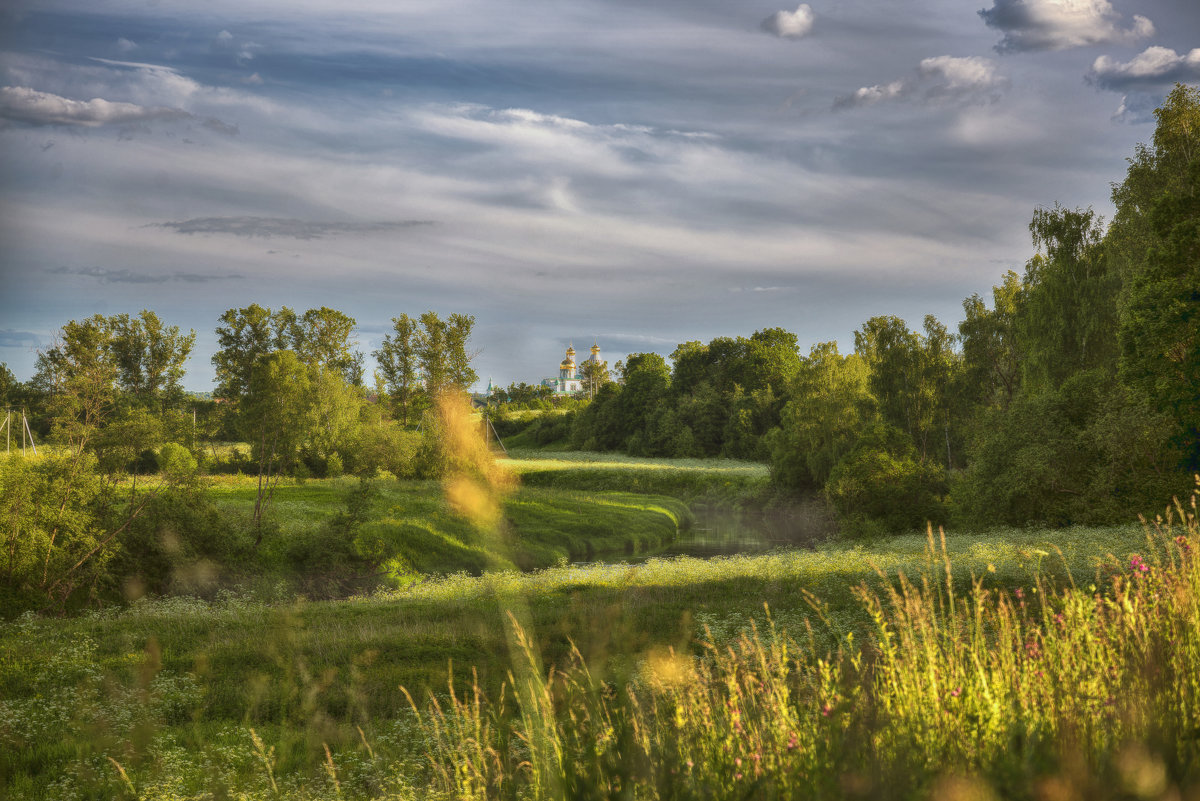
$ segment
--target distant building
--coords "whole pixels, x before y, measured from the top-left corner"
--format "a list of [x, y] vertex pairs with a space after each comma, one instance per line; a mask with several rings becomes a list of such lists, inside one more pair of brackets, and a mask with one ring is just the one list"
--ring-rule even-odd
[[[554, 396], [560, 396], [575, 395], [583, 390], [582, 378], [577, 369], [575, 358], [576, 352], [570, 344], [566, 352], [566, 357], [559, 365], [559, 374], [557, 378], [546, 378], [541, 381], [541, 386], [551, 389]], [[594, 343], [590, 350], [590, 355], [584, 362], [601, 363], [599, 345]]]

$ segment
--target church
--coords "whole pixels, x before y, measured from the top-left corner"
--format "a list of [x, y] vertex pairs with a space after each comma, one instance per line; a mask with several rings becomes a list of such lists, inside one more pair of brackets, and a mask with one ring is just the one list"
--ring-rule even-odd
[[[583, 390], [582, 377], [582, 365], [578, 373], [575, 358], [576, 352], [573, 345], [569, 345], [564, 359], [560, 364], [558, 378], [546, 378], [541, 381], [541, 386], [550, 388], [556, 397], [561, 396], [573, 395]], [[601, 363], [599, 345], [594, 343], [590, 350], [590, 356], [583, 362]]]

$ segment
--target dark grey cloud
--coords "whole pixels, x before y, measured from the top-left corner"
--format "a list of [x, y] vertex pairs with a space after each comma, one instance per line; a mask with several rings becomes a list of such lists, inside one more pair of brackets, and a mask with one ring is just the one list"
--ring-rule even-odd
[[1191, 82], [1200, 80], [1200, 47], [1182, 55], [1170, 48], [1156, 46], [1150, 47], [1126, 63], [1105, 55], [1098, 57], [1086, 77], [1089, 82], [1103, 89], [1121, 91], [1168, 86], [1176, 82]]
[[802, 3], [793, 11], [780, 10], [763, 20], [760, 26], [764, 31], [781, 38], [799, 39], [809, 34], [812, 30], [815, 20], [815, 16], [810, 6], [806, 3]]
[[101, 267], [90, 267], [80, 268], [60, 267], [47, 271], [51, 274], [62, 275], [74, 275], [94, 278], [103, 283], [154, 284], [172, 282], [192, 283], [194, 284], [228, 280], [243, 280], [245, 276], [234, 274], [215, 275], [181, 272], [156, 274], [137, 272], [126, 269], [112, 270]]
[[228, 234], [245, 237], [287, 237], [306, 240], [318, 239], [328, 235], [383, 233], [434, 224], [431, 221], [421, 220], [382, 221], [361, 223], [345, 222], [310, 221], [295, 219], [248, 216], [233, 216], [229, 217], [209, 217], [159, 223], [147, 227], [161, 227], [183, 234]]
[[41, 344], [42, 337], [32, 332], [9, 329], [0, 330], [0, 347], [19, 347], [36, 346]]
[[237, 125], [226, 123], [214, 117], [208, 117], [201, 123], [202, 127], [219, 134], [230, 136], [235, 136], [239, 134], [239, 129]]
[[1131, 44], [1146, 39], [1156, 32], [1153, 23], [1144, 16], [1134, 15], [1128, 24], [1107, 0], [994, 0], [993, 8], [978, 11], [986, 25], [1004, 33], [996, 48], [998, 52], [1061, 50], [1097, 44]]
[[129, 125], [155, 120], [176, 120], [190, 118], [191, 114], [180, 109], [158, 106], [144, 106], [132, 103], [110, 101], [99, 98], [83, 101], [76, 100], [22, 86], [0, 86], [0, 118], [37, 126], [54, 125], [97, 127], [109, 124]]
[[872, 105], [886, 100], [915, 99], [929, 101], [952, 100], [971, 102], [993, 101], [1008, 85], [1008, 80], [997, 72], [996, 63], [990, 59], [979, 57], [957, 57], [945, 55], [923, 59], [919, 64], [914, 76], [898, 79], [889, 83], [862, 87], [850, 94], [835, 98], [833, 109], [844, 109]]

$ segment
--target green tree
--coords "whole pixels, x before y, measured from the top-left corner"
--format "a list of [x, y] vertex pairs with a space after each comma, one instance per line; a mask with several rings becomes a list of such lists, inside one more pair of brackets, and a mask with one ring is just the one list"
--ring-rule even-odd
[[1151, 146], [1139, 145], [1124, 182], [1114, 187], [1113, 199], [1118, 207], [1109, 245], [1126, 278], [1119, 326], [1121, 378], [1175, 423], [1175, 439], [1181, 447], [1188, 469], [1200, 469], [1200, 335], [1200, 101], [1200, 88], [1177, 85], [1156, 113], [1157, 123]]
[[243, 434], [251, 442], [257, 467], [257, 490], [253, 519], [258, 528], [256, 547], [262, 540], [262, 516], [270, 502], [280, 474], [291, 468], [308, 432], [305, 423], [310, 410], [311, 394], [310, 370], [292, 350], [278, 350], [266, 356], [252, 370], [241, 410], [241, 423]]
[[875, 420], [874, 405], [868, 389], [868, 368], [859, 354], [841, 356], [834, 341], [814, 345], [798, 369], [788, 392], [789, 400], [783, 410], [779, 427], [772, 431], [768, 441], [772, 479], [779, 485], [796, 489], [815, 490], [822, 488], [828, 480], [834, 466], [854, 447], [863, 429]]
[[650, 421], [653, 413], [666, 399], [670, 378], [670, 371], [663, 357], [656, 353], [636, 353], [630, 355], [623, 368], [623, 387], [620, 394], [619, 411], [620, 429], [623, 435], [623, 445], [631, 454], [650, 454]]
[[332, 368], [309, 368], [309, 396], [305, 417], [300, 423], [306, 432], [302, 446], [302, 450], [310, 467], [322, 474], [329, 475], [329, 467], [335, 457], [345, 467], [355, 468], [355, 457], [361, 445], [363, 396], [359, 388], [347, 383], [342, 373]]
[[196, 333], [181, 334], [179, 326], [166, 326], [155, 313], [149, 310], [144, 310], [136, 317], [121, 313], [109, 319], [112, 352], [118, 371], [117, 380], [121, 389], [140, 406], [159, 412], [180, 405], [184, 395], [182, 380], [185, 374], [184, 366], [194, 345]]
[[395, 413], [399, 415], [402, 425], [408, 426], [420, 388], [420, 363], [418, 355], [418, 347], [420, 340], [419, 322], [404, 313], [393, 319], [393, 332], [385, 336], [380, 349], [373, 351], [372, 355], [377, 360], [380, 375], [386, 388]]
[[977, 293], [963, 301], [964, 319], [959, 325], [959, 334], [962, 347], [962, 381], [960, 386], [961, 394], [969, 404], [1007, 407], [1012, 401], [1020, 385], [1021, 364], [1022, 358], [1017, 339], [1016, 318], [1021, 299], [1022, 283], [1016, 272], [1009, 270], [1005, 275], [1003, 283], [994, 287], [992, 308], [988, 309], [984, 301]]
[[595, 361], [587, 359], [582, 362], [580, 371], [582, 394], [590, 399], [594, 398], [599, 389], [612, 380], [608, 368], [607, 361]]
[[1189, 469], [1200, 469], [1200, 153], [1190, 169], [1191, 184], [1165, 194], [1156, 205], [1152, 215], [1154, 242], [1142, 267], [1132, 275], [1120, 329], [1122, 378], [1175, 420]]
[[323, 306], [317, 309], [308, 309], [291, 324], [291, 346], [303, 363], [311, 367], [335, 370], [351, 384], [360, 365], [351, 350], [351, 341], [356, 325], [355, 319], [337, 310]]
[[109, 321], [99, 315], [80, 321], [70, 321], [63, 326], [59, 340], [53, 347], [39, 354], [34, 382], [45, 394], [54, 438], [69, 447], [78, 459], [103, 424], [111, 410], [116, 397], [115, 384], [118, 370], [111, 348], [112, 337]]
[[448, 388], [458, 392], [466, 392], [479, 379], [471, 364], [478, 353], [470, 350], [470, 338], [476, 319], [472, 316], [453, 312], [448, 319], [446, 327], [446, 346], [445, 359], [448, 377]]
[[235, 404], [248, 392], [252, 376], [259, 363], [275, 351], [289, 347], [294, 342], [295, 314], [285, 306], [277, 313], [256, 303], [241, 309], [229, 309], [219, 317], [222, 324], [216, 328], [218, 348], [212, 359], [216, 372], [217, 387], [214, 395]]
[[825, 492], [843, 520], [851, 523], [851, 527], [869, 534], [881, 528], [884, 532], [895, 533], [923, 529], [927, 523], [942, 524], [947, 518], [945, 473], [939, 466], [921, 460], [909, 436], [897, 427], [884, 423], [877, 423], [864, 430], [856, 445], [837, 464], [831, 472]]
[[1116, 370], [1116, 303], [1120, 285], [1118, 275], [1109, 269], [1101, 243], [1103, 231], [1102, 221], [1090, 208], [1069, 210], [1056, 204], [1053, 209], [1037, 208], [1030, 224], [1033, 242], [1040, 252], [1027, 263], [1016, 321], [1022, 356], [1023, 382], [1035, 390], [1058, 387], [1075, 372], [1096, 368]]

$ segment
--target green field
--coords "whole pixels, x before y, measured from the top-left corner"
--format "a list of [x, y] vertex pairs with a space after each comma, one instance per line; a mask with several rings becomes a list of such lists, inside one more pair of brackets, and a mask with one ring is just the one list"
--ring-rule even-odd
[[[61, 620], [27, 615], [0, 628], [0, 795], [17, 798], [426, 798], [570, 798], [600, 779], [641, 788], [636, 798], [761, 797], [855, 796], [806, 778], [785, 795], [735, 791], [745, 773], [706, 736], [736, 729], [732, 721], [694, 729], [679, 714], [702, 720], [727, 713], [710, 707], [750, 679], [796, 700], [754, 709], [756, 737], [782, 737], [742, 756], [773, 753], [785, 762], [799, 736], [851, 770], [863, 743], [831, 739], [822, 715], [792, 719], [791, 705], [827, 686], [843, 696], [864, 681], [859, 671], [885, 658], [879, 632], [922, 637], [922, 620], [939, 621], [951, 596], [979, 607], [978, 642], [1005, 635], [1004, 606], [1020, 594], [1020, 637], [1029, 637], [1055, 609], [1072, 609], [1052, 588], [1099, 599], [1137, 556], [1163, 565], [1163, 541], [1149, 540], [1143, 527], [996, 530], [985, 534], [907, 535], [869, 543], [827, 542], [819, 547], [710, 559], [680, 558], [572, 565], [567, 562], [603, 554], [637, 554], [670, 540], [690, 514], [679, 498], [710, 499], [754, 492], [766, 475], [762, 466], [716, 461], [611, 459], [573, 453], [557, 459], [513, 459], [507, 467], [541, 485], [521, 487], [503, 500], [502, 534], [479, 531], [451, 513], [437, 483], [381, 481], [360, 531], [394, 531], [405, 542], [386, 589], [336, 601], [303, 600], [292, 582], [259, 583], [251, 596], [223, 590], [208, 600], [180, 597], [141, 601]], [[895, 784], [893, 797], [924, 797], [941, 770], [908, 763], [942, 753], [1027, 790], [1040, 773], [1065, 765], [1057, 756], [1015, 768], [998, 742], [1024, 718], [978, 740], [988, 746], [971, 757], [943, 742], [945, 732], [966, 724], [946, 717], [930, 742], [891, 741], [888, 769], [914, 778]], [[357, 481], [340, 479], [286, 483], [278, 488], [270, 515], [275, 528], [264, 544], [270, 564], [288, 564], [288, 549], [323, 538]], [[655, 770], [680, 770], [688, 754], [657, 751], [686, 734], [721, 774], [697, 774], [673, 796], [649, 768], [611, 761], [615, 754], [654, 753]], [[232, 477], [215, 481], [211, 491], [226, 510], [242, 509], [254, 499], [250, 480]], [[596, 758], [553, 769], [536, 762], [538, 730], [573, 760]], [[577, 708], [610, 717], [616, 727], [608, 736], [583, 719], [553, 724], [560, 711]], [[894, 601], [888, 613], [868, 602], [904, 585], [911, 577], [920, 600]], [[492, 700], [460, 707], [449, 687], [474, 688]], [[626, 705], [623, 687], [668, 712]], [[1100, 766], [1116, 764], [1119, 743], [1096, 757]], [[894, 777], [872, 774], [864, 788], [894, 784]], [[1194, 769], [1171, 762], [1172, 776], [1195, 776]], [[444, 772], [461, 761], [470, 775]], [[605, 487], [589, 493], [575, 486], [595, 482]], [[644, 739], [620, 744], [641, 726]], [[690, 675], [686, 689], [669, 676]]]
[[[464, 572], [477, 574], [486, 569], [533, 569], [603, 556], [636, 555], [659, 549], [674, 540], [679, 529], [690, 525], [691, 517], [684, 503], [674, 498], [613, 491], [558, 490], [550, 488], [522, 487], [502, 499], [503, 522], [498, 532], [481, 531], [452, 511], [438, 482], [404, 481], [374, 480], [366, 523], [358, 530], [356, 541], [376, 539], [387, 546], [388, 561], [380, 567], [390, 573], [393, 583], [410, 581], [415, 575]], [[358, 479], [289, 481], [277, 487], [266, 518], [279, 532], [265, 541], [264, 559], [271, 563], [295, 563], [294, 551], [322, 552], [312, 541], [330, 537], [327, 525], [345, 506], [345, 497], [359, 485]], [[251, 477], [225, 477], [210, 490], [219, 505], [230, 511], [248, 511], [253, 505], [256, 489]]]

